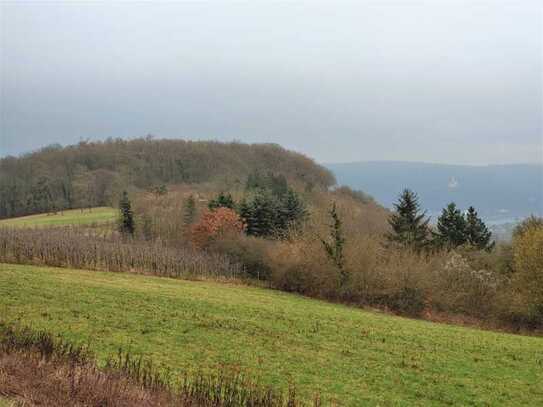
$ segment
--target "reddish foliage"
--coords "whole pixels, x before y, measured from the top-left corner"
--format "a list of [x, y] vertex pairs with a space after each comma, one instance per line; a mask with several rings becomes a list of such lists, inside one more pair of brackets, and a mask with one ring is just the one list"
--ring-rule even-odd
[[226, 236], [239, 235], [244, 231], [245, 226], [241, 218], [234, 210], [224, 207], [220, 207], [212, 211], [208, 211], [203, 214], [199, 222], [193, 226], [191, 231], [192, 241], [195, 246], [201, 248], [206, 247], [211, 241]]

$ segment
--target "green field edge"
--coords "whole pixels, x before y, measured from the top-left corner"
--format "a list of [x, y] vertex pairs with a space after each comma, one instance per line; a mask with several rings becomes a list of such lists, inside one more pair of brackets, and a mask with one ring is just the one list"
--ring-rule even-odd
[[315, 390], [326, 399], [338, 399], [349, 405], [410, 405], [423, 403], [429, 405], [509, 405], [513, 404], [540, 405], [543, 401], [543, 340], [537, 338], [404, 318], [321, 301], [274, 290], [208, 281], [194, 281], [120, 273], [102, 272], [57, 268], [0, 264], [0, 313], [35, 328], [48, 330], [80, 343], [89, 343], [100, 358], [113, 354], [121, 347], [134, 353], [150, 357], [160, 366], [185, 370], [203, 369], [207, 371], [229, 367], [245, 370], [270, 385], [285, 389], [292, 381], [308, 399]]
[[103, 224], [115, 221], [117, 214], [117, 210], [110, 207], [96, 207], [90, 209], [72, 209], [60, 211], [56, 213], [43, 213], [24, 216], [20, 217], [0, 219], [0, 227], [45, 227], [79, 225]]

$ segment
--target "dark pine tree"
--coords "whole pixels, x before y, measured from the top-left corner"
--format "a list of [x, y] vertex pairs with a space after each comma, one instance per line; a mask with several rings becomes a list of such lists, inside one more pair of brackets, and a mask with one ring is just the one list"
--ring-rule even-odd
[[262, 237], [269, 236], [276, 232], [278, 228], [277, 216], [279, 205], [277, 199], [273, 196], [269, 190], [257, 190], [250, 200], [243, 200], [238, 208], [240, 216], [243, 218], [246, 224], [246, 233], [251, 236]]
[[455, 248], [464, 244], [467, 242], [466, 235], [466, 222], [465, 217], [452, 201], [447, 207], [442, 210], [442, 215], [438, 218], [437, 227], [437, 231], [433, 233], [435, 242], [438, 246], [450, 248]]
[[389, 217], [389, 223], [393, 231], [387, 235], [388, 239], [393, 242], [399, 243], [407, 247], [411, 247], [416, 249], [420, 249], [426, 246], [428, 242], [429, 229], [428, 228], [429, 218], [426, 218], [425, 213], [420, 213], [420, 207], [417, 194], [406, 188], [399, 197], [398, 203], [394, 204], [395, 212]]
[[344, 266], [345, 262], [344, 253], [345, 239], [343, 233], [343, 229], [342, 222], [338, 213], [335, 202], [334, 202], [329, 212], [332, 221], [329, 226], [330, 232], [327, 239], [320, 239], [328, 257], [340, 271], [341, 283], [345, 283], [348, 277]]
[[186, 227], [190, 225], [194, 222], [196, 214], [196, 204], [194, 196], [191, 194], [185, 201], [183, 207], [183, 223]]
[[123, 191], [119, 204], [120, 214], [120, 232], [124, 235], [134, 236], [135, 227], [132, 209], [131, 208], [131, 203], [129, 199], [126, 191]]
[[237, 206], [238, 207], [238, 211], [239, 216], [243, 219], [246, 224], [246, 233], [249, 234], [248, 230], [249, 224], [248, 226], [247, 221], [251, 215], [251, 206], [246, 197], [243, 197], [243, 198], [239, 203]]
[[290, 227], [297, 227], [307, 216], [307, 211], [304, 203], [295, 191], [289, 188], [280, 201], [278, 210], [276, 214], [277, 218], [277, 227], [281, 230], [286, 230]]
[[234, 209], [235, 207], [235, 203], [230, 193], [226, 194], [222, 192], [220, 192], [218, 196], [214, 199], [213, 199], [208, 203], [208, 207], [210, 210], [214, 210], [221, 207], [225, 207], [230, 209]]
[[483, 221], [479, 217], [474, 207], [470, 206], [468, 209], [466, 217], [466, 224], [465, 233], [467, 242], [474, 247], [480, 250], [485, 250], [490, 251], [495, 246], [495, 242], [491, 240], [492, 233], [488, 229]]

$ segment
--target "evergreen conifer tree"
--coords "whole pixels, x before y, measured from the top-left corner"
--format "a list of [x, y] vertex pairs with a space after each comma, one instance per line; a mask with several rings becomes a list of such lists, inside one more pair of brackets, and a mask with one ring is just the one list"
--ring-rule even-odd
[[420, 213], [420, 207], [417, 194], [406, 188], [399, 197], [398, 203], [394, 204], [395, 212], [390, 216], [389, 221], [392, 231], [387, 236], [390, 241], [399, 243], [405, 246], [420, 249], [424, 247], [428, 242], [428, 236], [429, 230], [428, 228], [429, 218], [426, 218], [425, 213]]
[[289, 188], [282, 198], [276, 215], [277, 217], [277, 227], [282, 230], [286, 230], [290, 226], [295, 226], [305, 219], [307, 215], [307, 211], [304, 203], [295, 191]]
[[437, 227], [437, 232], [433, 233], [435, 241], [439, 246], [453, 248], [463, 245], [467, 242], [466, 233], [466, 222], [465, 217], [452, 201], [447, 207], [442, 210], [442, 215], [438, 218]]
[[208, 207], [211, 211], [220, 207], [225, 207], [230, 209], [234, 209], [235, 207], [235, 203], [230, 193], [226, 194], [220, 191], [219, 195], [208, 203]]
[[131, 208], [131, 203], [129, 199], [126, 191], [123, 191], [119, 204], [120, 214], [120, 232], [125, 235], [133, 236], [135, 231], [135, 227], [132, 209]]
[[330, 229], [330, 234], [328, 239], [320, 239], [323, 246], [329, 258], [340, 271], [342, 285], [347, 280], [348, 276], [344, 268], [345, 259], [344, 254], [345, 239], [343, 233], [343, 229], [342, 222], [336, 208], [336, 203], [334, 202], [329, 212], [332, 222], [329, 227]]
[[246, 218], [247, 228], [247, 234], [259, 237], [272, 235], [277, 229], [278, 225], [277, 221], [278, 203], [275, 197], [267, 190], [261, 190], [255, 193], [248, 205], [248, 217]]
[[492, 234], [488, 229], [482, 220], [479, 218], [477, 213], [473, 206], [469, 206], [466, 217], [466, 226], [465, 230], [466, 238], [467, 242], [477, 249], [490, 251], [494, 247], [495, 243], [490, 241]]
[[194, 221], [196, 214], [196, 204], [194, 196], [192, 194], [185, 200], [184, 204], [183, 213], [183, 223], [186, 227], [187, 226], [191, 225]]

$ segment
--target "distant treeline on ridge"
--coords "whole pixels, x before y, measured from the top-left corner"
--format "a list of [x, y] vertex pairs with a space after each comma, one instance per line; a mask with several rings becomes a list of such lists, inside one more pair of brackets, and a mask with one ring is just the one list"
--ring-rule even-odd
[[155, 139], [148, 137], [133, 140], [111, 139], [101, 142], [83, 142], [69, 146], [52, 145], [19, 157], [6, 157], [0, 160], [0, 218], [12, 217], [61, 209], [110, 205], [117, 201], [120, 191], [124, 189], [142, 190], [163, 184], [197, 183], [212, 182], [225, 188], [233, 187], [237, 184], [244, 185], [250, 175], [256, 172], [282, 174], [287, 178], [307, 188], [319, 187], [326, 188], [336, 183], [331, 172], [304, 155], [287, 150], [275, 144], [245, 144], [238, 142], [223, 143], [212, 141], [198, 141]]

